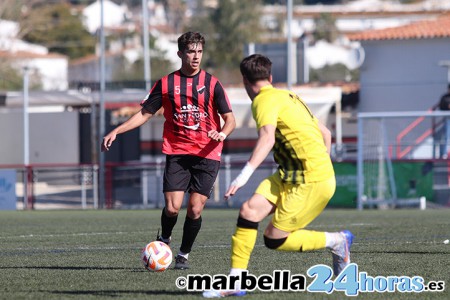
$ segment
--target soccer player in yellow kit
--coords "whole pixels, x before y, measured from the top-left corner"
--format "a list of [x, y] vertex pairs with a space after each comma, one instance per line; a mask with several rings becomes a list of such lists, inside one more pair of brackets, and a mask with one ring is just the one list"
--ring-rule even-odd
[[[235, 194], [248, 180], [254, 171], [264, 160], [272, 150], [278, 169], [275, 173], [262, 181], [251, 198], [242, 204], [237, 222], [236, 230], [232, 238], [231, 275], [239, 275], [248, 268], [249, 259], [256, 242], [258, 225], [268, 215], [273, 214], [272, 220], [265, 229], [264, 242], [268, 248], [280, 251], [290, 251], [301, 252], [327, 248], [332, 251], [334, 275], [338, 275], [350, 262], [350, 248], [353, 241], [353, 234], [348, 230], [331, 233], [308, 230], [304, 228], [321, 213], [335, 192], [336, 183], [330, 155], [331, 143], [331, 133], [311, 112], [305, 103], [292, 91], [277, 89], [272, 86], [271, 61], [263, 55], [255, 54], [243, 59], [240, 65], [244, 85], [248, 95], [252, 101], [252, 111], [258, 130], [258, 139], [249, 160], [241, 172], [231, 184], [225, 195], [226, 199]], [[204, 297], [242, 296], [246, 293], [238, 288], [234, 290], [203, 292]]]

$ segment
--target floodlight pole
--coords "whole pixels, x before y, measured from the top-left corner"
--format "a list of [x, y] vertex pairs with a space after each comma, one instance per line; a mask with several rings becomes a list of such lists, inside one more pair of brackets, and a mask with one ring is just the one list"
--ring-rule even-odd
[[28, 197], [29, 199], [28, 186], [29, 185], [28, 178], [29, 156], [29, 109], [28, 111], [29, 105], [29, 67], [25, 66], [23, 69], [24, 73], [23, 82], [23, 154], [24, 174], [23, 179], [24, 185], [23, 196], [24, 196], [23, 200], [23, 204], [25, 208], [29, 208]]
[[287, 88], [290, 89], [292, 88], [292, 65], [293, 61], [292, 56], [292, 28], [292, 24], [293, 4], [293, 0], [287, 0]]
[[25, 166], [29, 166], [29, 113], [28, 109], [29, 105], [29, 67], [24, 67], [23, 90], [23, 124], [24, 136], [23, 147], [24, 145], [23, 152], [23, 161]]
[[149, 21], [148, 12], [148, 0], [142, 0], [142, 8], [143, 18], [142, 22], [143, 30], [143, 45], [144, 53], [143, 51], [144, 61], [144, 74], [146, 91], [150, 91], [151, 79], [150, 54], [149, 51], [149, 38], [148, 19]]
[[[100, 116], [99, 125], [99, 139], [103, 139], [105, 132], [105, 106], [104, 102], [105, 86], [105, 45], [104, 22], [104, 1], [102, 0], [100, 2], [100, 21], [101, 19], [100, 28], [100, 88], [99, 111]], [[105, 202], [105, 156], [103, 152], [99, 150], [99, 177], [98, 175], [99, 183], [99, 208], [104, 208]]]

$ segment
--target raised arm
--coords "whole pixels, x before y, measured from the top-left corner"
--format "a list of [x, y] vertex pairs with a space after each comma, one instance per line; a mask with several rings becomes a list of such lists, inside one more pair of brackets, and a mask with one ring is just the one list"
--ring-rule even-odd
[[235, 194], [239, 188], [246, 184], [246, 183], [254, 171], [265, 159], [272, 149], [275, 143], [275, 133], [276, 127], [272, 125], [265, 125], [259, 129], [258, 134], [258, 138], [254, 149], [246, 165], [241, 172], [231, 184], [224, 196], [226, 200], [227, 199]]
[[329, 129], [326, 126], [319, 122], [319, 128], [322, 134], [323, 139], [326, 147], [327, 149], [328, 154], [332, 153], [331, 152], [331, 133]]
[[120, 125], [115, 128], [104, 137], [101, 146], [101, 151], [108, 151], [114, 141], [115, 141], [118, 134], [124, 133], [140, 126], [150, 119], [154, 115], [150, 113], [145, 109], [143, 108], [136, 113], [126, 121]]
[[275, 133], [276, 127], [272, 125], [265, 125], [259, 129], [257, 142], [248, 162], [251, 166], [255, 169], [263, 162], [273, 148], [275, 141]]

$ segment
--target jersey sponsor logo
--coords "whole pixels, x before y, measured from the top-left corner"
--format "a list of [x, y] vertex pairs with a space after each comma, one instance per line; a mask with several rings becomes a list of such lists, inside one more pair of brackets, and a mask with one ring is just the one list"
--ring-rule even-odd
[[202, 120], [204, 120], [209, 117], [209, 114], [206, 112], [185, 112], [181, 113], [174, 113], [174, 119], [184, 122], [192, 122], [190, 121], [198, 122]]
[[190, 129], [195, 131], [196, 130], [199, 128], [200, 123], [197, 123], [193, 125], [183, 125], [185, 128]]
[[197, 91], [200, 95], [201, 94], [205, 91], [206, 87], [204, 86], [199, 87], [201, 86], [197, 86]]
[[175, 119], [184, 123], [190, 123], [194, 122], [196, 124], [192, 125], [183, 125], [185, 128], [193, 130], [197, 130], [200, 126], [200, 122], [203, 121], [208, 118], [208, 113], [206, 112], [202, 112], [198, 106], [190, 104], [186, 104], [188, 105], [183, 105], [180, 109], [180, 113], [174, 113], [174, 119]]
[[187, 105], [183, 105], [181, 108], [181, 112], [188, 112], [195, 111], [199, 111], [199, 108], [198, 107], [194, 105], [189, 104]]

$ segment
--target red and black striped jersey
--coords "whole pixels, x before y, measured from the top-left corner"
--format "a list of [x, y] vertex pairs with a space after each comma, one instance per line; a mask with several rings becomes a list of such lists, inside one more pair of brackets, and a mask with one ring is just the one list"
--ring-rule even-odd
[[141, 102], [141, 106], [154, 115], [163, 106], [165, 119], [163, 133], [163, 147], [162, 152], [166, 154], [188, 154], [220, 161], [223, 143], [212, 140], [207, 136], [209, 131], [214, 129], [220, 132], [221, 128], [219, 114], [227, 113], [232, 111], [229, 100], [223, 87], [216, 77], [203, 70], [193, 76], [187, 76], [183, 74], [178, 70], [162, 78], [156, 82], [145, 99]]

